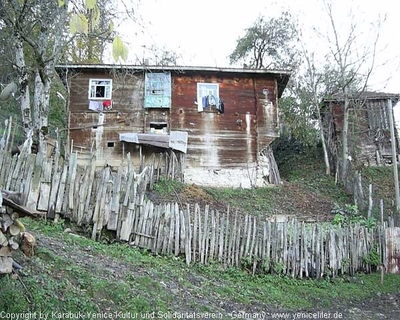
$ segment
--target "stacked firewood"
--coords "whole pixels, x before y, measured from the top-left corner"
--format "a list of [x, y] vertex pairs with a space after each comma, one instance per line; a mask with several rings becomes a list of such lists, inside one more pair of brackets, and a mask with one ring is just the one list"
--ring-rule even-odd
[[0, 276], [4, 274], [9, 274], [16, 270], [18, 270], [22, 268], [17, 262], [13, 260], [13, 252], [19, 249], [23, 251], [28, 256], [32, 256], [35, 243], [35, 238], [30, 233], [26, 232], [25, 227], [19, 219], [21, 212], [23, 216], [25, 209], [18, 210], [19, 207], [24, 208], [13, 200], [18, 201], [15, 193], [2, 190], [0, 193]]

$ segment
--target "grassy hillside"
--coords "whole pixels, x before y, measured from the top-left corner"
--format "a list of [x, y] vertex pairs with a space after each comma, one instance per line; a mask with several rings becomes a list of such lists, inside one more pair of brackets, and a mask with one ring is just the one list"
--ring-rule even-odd
[[[245, 270], [225, 269], [218, 264], [186, 266], [183, 259], [172, 257], [155, 257], [125, 244], [96, 242], [72, 233], [64, 232], [67, 226], [63, 222], [55, 223], [36, 220], [24, 219], [27, 228], [34, 233], [38, 241], [38, 247], [35, 256], [31, 259], [21, 256], [15, 258], [24, 266], [23, 273], [16, 280], [6, 277], [0, 278], [0, 310], [15, 313], [33, 311], [53, 314], [53, 319], [59, 313], [72, 312], [105, 313], [126, 312], [148, 314], [155, 312], [160, 314], [194, 312], [219, 313], [227, 319], [233, 318], [231, 312], [263, 312], [311, 310], [323, 310], [348, 314], [353, 307], [362, 306], [369, 312], [380, 312], [383, 307], [381, 299], [393, 299], [400, 286], [399, 276], [388, 275], [383, 285], [379, 285], [380, 279], [379, 274], [344, 277], [331, 280], [299, 280], [271, 275], [253, 276]], [[362, 302], [366, 299], [370, 299], [366, 305]]]
[[[17, 313], [24, 312], [40, 312], [59, 319], [62, 312], [80, 312], [87, 318], [106, 313], [117, 318], [172, 318], [189, 316], [186, 312], [202, 312], [206, 315], [216, 314], [227, 320], [251, 314], [266, 315], [265, 319], [271, 319], [274, 312], [287, 311], [322, 311], [343, 314], [342, 319], [376, 319], [383, 315], [398, 317], [400, 296], [400, 276], [386, 275], [384, 284], [380, 284], [380, 274], [360, 274], [354, 277], [345, 276], [334, 279], [311, 280], [307, 279], [299, 280], [277, 275], [252, 275], [246, 270], [227, 268], [214, 262], [206, 266], [196, 264], [187, 267], [184, 260], [179, 257], [158, 257], [128, 245], [111, 241], [95, 242], [86, 238], [83, 230], [65, 221], [54, 222], [24, 218], [23, 222], [37, 239], [38, 247], [35, 256], [29, 259], [20, 253], [14, 258], [24, 267], [20, 275], [13, 278], [7, 276], [0, 278], [0, 311]], [[326, 177], [318, 153], [293, 152], [283, 155], [278, 159], [284, 183], [280, 186], [250, 190], [210, 188], [182, 184], [163, 180], [147, 197], [156, 202], [175, 201], [182, 204], [189, 203], [209, 204], [219, 210], [235, 210], [264, 217], [273, 214], [287, 214], [296, 215], [303, 219], [329, 220], [333, 217], [331, 210], [335, 204], [342, 206], [350, 202], [349, 197], [334, 184], [332, 177]], [[379, 191], [388, 200], [391, 195], [384, 185], [390, 186], [385, 168], [368, 170], [365, 178], [380, 186]]]
[[350, 197], [339, 187], [335, 185], [334, 177], [324, 175], [324, 166], [319, 154], [315, 151], [299, 152], [291, 150], [285, 150], [276, 156], [283, 182], [281, 185], [252, 189], [212, 188], [201, 188], [195, 185], [186, 185], [166, 180], [161, 181], [148, 196], [153, 201], [157, 203], [167, 202], [190, 203], [208, 204], [217, 210], [226, 211], [228, 206], [232, 212], [237, 211], [262, 217], [266, 217], [277, 214], [294, 216], [307, 221], [325, 221], [334, 218], [331, 212], [335, 205], [342, 206], [351, 202]]

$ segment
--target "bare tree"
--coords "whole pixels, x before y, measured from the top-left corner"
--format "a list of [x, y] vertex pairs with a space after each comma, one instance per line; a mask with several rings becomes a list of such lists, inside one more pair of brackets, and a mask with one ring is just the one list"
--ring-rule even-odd
[[323, 124], [322, 122], [321, 107], [321, 103], [324, 97], [335, 89], [336, 86], [332, 79], [335, 73], [327, 66], [316, 62], [315, 54], [308, 51], [303, 43], [301, 53], [303, 62], [303, 71], [292, 79], [293, 84], [291, 88], [298, 100], [300, 105], [299, 111], [300, 117], [308, 120], [305, 126], [301, 130], [309, 131], [311, 126], [311, 130], [317, 130], [322, 148], [324, 158], [325, 170], [326, 175], [331, 175], [331, 169]]
[[155, 45], [148, 46], [142, 46], [146, 51], [145, 55], [141, 58], [137, 57], [136, 63], [141, 64], [148, 65], [171, 66], [178, 66], [177, 62], [181, 57], [181, 55], [174, 51], [168, 49], [164, 47], [159, 47]]
[[329, 52], [327, 59], [331, 61], [337, 72], [338, 78], [338, 85], [341, 95], [340, 99], [343, 101], [343, 124], [341, 142], [341, 166], [340, 174], [342, 182], [345, 184], [348, 177], [348, 166], [350, 158], [349, 145], [349, 126], [350, 98], [366, 89], [371, 74], [374, 68], [377, 45], [379, 39], [380, 23], [376, 25], [374, 30], [369, 35], [372, 40], [372, 45], [360, 44], [359, 40], [361, 32], [356, 23], [357, 19], [351, 11], [349, 16], [345, 19], [350, 22], [347, 30], [339, 29], [340, 28], [333, 11], [333, 1], [325, 1], [326, 12], [329, 22], [329, 33], [327, 37], [329, 45]]

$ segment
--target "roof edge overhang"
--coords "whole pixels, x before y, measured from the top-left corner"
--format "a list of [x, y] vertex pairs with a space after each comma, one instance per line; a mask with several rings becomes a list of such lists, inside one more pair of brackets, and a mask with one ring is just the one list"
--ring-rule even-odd
[[[349, 96], [349, 100], [352, 101], [357, 101], [378, 100], [385, 100], [389, 99], [393, 101], [393, 102], [397, 102], [400, 101], [400, 94], [396, 93], [373, 92], [372, 92], [364, 92], [366, 93], [361, 93]], [[337, 96], [330, 98], [324, 98], [323, 101], [325, 103], [340, 103], [344, 101], [344, 97], [341, 95], [337, 95]]]

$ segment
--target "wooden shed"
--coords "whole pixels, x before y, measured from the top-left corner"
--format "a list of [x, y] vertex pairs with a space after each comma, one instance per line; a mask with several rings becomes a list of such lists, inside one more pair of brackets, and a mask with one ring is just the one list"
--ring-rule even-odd
[[[355, 94], [350, 97], [349, 127], [349, 141], [352, 152], [351, 156], [362, 164], [367, 166], [374, 165], [381, 165], [392, 162], [391, 139], [389, 120], [388, 104], [390, 100], [393, 108], [400, 99], [400, 94], [396, 94], [366, 91]], [[324, 128], [326, 133], [331, 159], [337, 159], [340, 148], [342, 136], [344, 107], [344, 99], [342, 94], [336, 94], [324, 99], [322, 112]], [[399, 145], [398, 133], [395, 125], [396, 149]]]
[[97, 165], [119, 166], [123, 158], [129, 153], [133, 164], [138, 164], [140, 158], [156, 153], [174, 151], [184, 155], [184, 182], [215, 186], [250, 187], [259, 186], [276, 182], [276, 175], [270, 176], [276, 167], [269, 145], [279, 134], [278, 101], [289, 80], [290, 72], [283, 71], [228, 68], [101, 65], [64, 65], [57, 68], [68, 90], [68, 133], [69, 149], [79, 153], [80, 162], [84, 162], [95, 152]]

